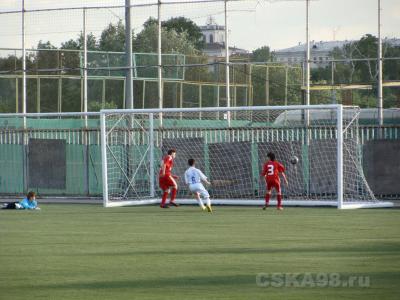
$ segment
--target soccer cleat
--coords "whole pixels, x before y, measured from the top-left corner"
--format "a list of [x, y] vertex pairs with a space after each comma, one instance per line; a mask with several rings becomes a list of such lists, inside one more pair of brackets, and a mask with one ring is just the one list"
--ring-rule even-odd
[[160, 205], [160, 208], [167, 209], [165, 208], [169, 208], [169, 206], [167, 205]]
[[281, 206], [277, 207], [277, 210], [283, 210], [283, 208], [284, 207]]
[[206, 207], [204, 206], [200, 208], [204, 211], [206, 210]]
[[212, 213], [212, 209], [210, 205], [206, 205], [207, 211], [211, 213]]
[[261, 208], [264, 210], [266, 210], [268, 207], [268, 205], [266, 205]]
[[168, 204], [176, 207], [179, 207], [179, 204], [178, 204], [173, 201]]

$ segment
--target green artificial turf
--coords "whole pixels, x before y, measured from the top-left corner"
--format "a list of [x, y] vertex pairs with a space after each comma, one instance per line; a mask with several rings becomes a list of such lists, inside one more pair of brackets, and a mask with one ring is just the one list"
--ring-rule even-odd
[[[350, 210], [342, 211], [331, 208], [286, 208], [282, 213], [270, 207], [266, 212], [256, 207], [215, 207], [213, 215], [200, 211], [198, 207], [184, 206], [162, 210], [155, 206], [114, 208], [105, 208], [95, 205], [73, 205], [50, 204], [42, 206], [42, 211], [0, 211], [0, 299], [224, 299], [400, 299], [400, 209]], [[340, 275], [340, 287], [334, 286], [337, 282], [316, 281], [318, 276], [336, 276]], [[344, 287], [350, 276], [361, 277], [363, 286]], [[259, 273], [259, 283], [265, 284], [273, 273], [283, 281], [271, 281], [275, 286], [262, 286], [255, 284]], [[299, 272], [296, 279], [301, 286], [295, 286], [284, 276]]]

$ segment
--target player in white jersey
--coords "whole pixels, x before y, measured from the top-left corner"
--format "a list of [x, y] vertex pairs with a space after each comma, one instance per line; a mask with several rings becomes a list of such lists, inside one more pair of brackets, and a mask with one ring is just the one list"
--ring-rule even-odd
[[[209, 185], [211, 184], [207, 179], [207, 178], [199, 169], [195, 168], [195, 160], [192, 158], [187, 161], [190, 167], [186, 170], [185, 175], [185, 182], [188, 186], [190, 191], [195, 194], [200, 206], [203, 210], [207, 209], [208, 212], [212, 212], [211, 203], [209, 194], [203, 185], [202, 181]], [[201, 198], [201, 196], [207, 202], [205, 207]]]

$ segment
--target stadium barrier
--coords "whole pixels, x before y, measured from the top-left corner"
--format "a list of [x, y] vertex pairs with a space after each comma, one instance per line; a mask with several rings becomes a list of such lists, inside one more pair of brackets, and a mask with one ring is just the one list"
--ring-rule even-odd
[[[34, 117], [30, 116], [25, 118], [25, 129], [23, 124], [24, 120], [20, 115], [0, 115], [0, 122], [0, 195], [20, 194], [32, 189], [42, 195], [73, 196], [102, 196], [100, 134], [98, 113], [89, 113], [85, 119], [84, 114], [77, 115], [64, 113], [50, 117]], [[249, 142], [262, 148], [263, 143], [293, 141], [299, 140], [304, 133], [302, 128], [284, 129], [271, 127], [267, 130], [258, 129], [256, 123], [250, 127], [239, 120], [233, 128], [228, 131], [219, 127], [219, 120], [207, 121], [208, 127], [212, 121], [213, 128], [200, 128], [185, 130], [185, 120], [165, 120], [171, 124], [164, 129], [155, 132], [156, 148], [163, 149], [168, 146], [168, 138], [175, 139], [179, 137], [185, 138], [198, 139], [201, 146], [205, 145], [204, 149], [206, 159], [213, 148], [206, 145], [229, 139], [232, 142]], [[363, 146], [360, 150], [367, 159], [364, 163], [364, 170], [370, 170], [369, 161], [371, 157], [371, 152], [377, 143], [400, 140], [400, 125], [385, 125], [382, 130], [383, 136], [379, 138], [379, 126], [369, 125], [360, 125], [360, 141]], [[256, 148], [250, 146], [251, 178], [257, 178], [259, 169], [259, 158]], [[312, 127], [310, 131], [310, 137], [317, 140], [323, 136], [335, 134], [333, 127]], [[400, 189], [395, 190], [396, 183], [387, 182], [385, 186], [391, 186], [391, 190], [386, 193], [381, 187], [377, 192], [377, 197], [399, 197]], [[36, 153], [29, 145], [34, 140], [43, 146]], [[63, 145], [59, 144], [50, 146], [45, 143], [49, 141], [62, 141]], [[65, 158], [53, 157], [56, 152], [65, 153]], [[210, 160], [205, 160], [205, 171], [210, 169]], [[64, 151], [51, 151], [50, 147], [55, 147]], [[156, 142], [160, 139], [164, 140], [164, 146]], [[253, 186], [257, 189], [258, 181], [254, 180]], [[140, 144], [140, 136], [138, 134], [136, 144]], [[46, 178], [42, 183], [35, 178]], [[351, 132], [343, 138], [352, 138]], [[53, 167], [46, 169], [46, 163]], [[158, 158], [162, 151], [158, 150]], [[369, 141], [375, 141], [374, 146]]]

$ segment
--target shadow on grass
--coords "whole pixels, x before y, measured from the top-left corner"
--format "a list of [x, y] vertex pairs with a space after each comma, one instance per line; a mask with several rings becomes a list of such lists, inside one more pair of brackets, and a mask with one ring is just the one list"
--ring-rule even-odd
[[151, 250], [147, 251], [143, 250], [138, 251], [112, 252], [89, 253], [86, 255], [113, 256], [147, 255], [235, 255], [258, 254], [285, 254], [330, 253], [337, 253], [342, 255], [345, 253], [354, 253], [358, 255], [373, 253], [379, 253], [382, 255], [386, 254], [388, 255], [400, 253], [400, 244], [386, 244], [378, 243], [376, 244], [367, 245], [364, 247], [344, 247], [336, 246], [328, 247], [281, 247], [277, 248], [273, 247], [253, 248], [212, 248], [173, 250], [164, 249], [162, 250]]
[[[353, 255], [361, 256], [374, 254], [385, 255], [397, 255], [400, 251], [400, 243], [387, 243], [377, 242], [355, 247], [335, 246], [301, 247], [268, 247], [248, 248], [244, 247], [236, 248], [223, 248], [207, 247], [188, 249], [161, 249], [137, 250], [133, 249], [130, 251], [95, 251], [89, 250], [85, 252], [52, 253], [50, 256], [59, 257], [76, 257], [95, 256], [102, 257], [147, 256], [174, 255], [172, 256], [189, 255], [223, 255], [241, 255], [264, 254], [269, 254], [296, 255], [307, 254], [311, 255], [317, 253], [318, 255], [323, 254], [330, 255], [334, 254], [338, 256]], [[12, 256], [15, 254], [9, 253], [3, 253], [0, 256]], [[66, 243], [50, 243], [53, 245], [71, 245]], [[49, 256], [47, 253], [42, 254], [36, 254], [36, 256]], [[118, 247], [122, 244], [118, 242]], [[97, 244], [103, 245], [101, 242]], [[89, 243], [92, 245], [95, 243]]]
[[[157, 278], [124, 280], [106, 280], [79, 282], [57, 283], [52, 283], [35, 285], [34, 287], [38, 289], [77, 290], [106, 290], [121, 289], [150, 290], [157, 294], [163, 291], [185, 289], [193, 289], [193, 291], [200, 288], [214, 289], [215, 288], [225, 288], [229, 290], [236, 289], [240, 290], [244, 288], [249, 288], [260, 289], [256, 282], [257, 274], [253, 274], [208, 276], [200, 276], [196, 275], [180, 277]], [[368, 287], [375, 287], [383, 285], [392, 286], [396, 286], [400, 278], [400, 272], [371, 272], [360, 274], [344, 272], [340, 273], [341, 280], [345, 283], [351, 277], [358, 276], [369, 277], [371, 286], [368, 282]], [[307, 290], [307, 286], [303, 287], [299, 287], [289, 286], [290, 289], [301, 290]], [[319, 273], [307, 273], [311, 274], [312, 278], [317, 278]], [[325, 290], [330, 287], [322, 287]], [[355, 285], [354, 288], [361, 288]], [[318, 287], [313, 288], [318, 289]]]
[[195, 276], [175, 277], [163, 278], [143, 279], [121, 280], [77, 282], [54, 284], [43, 284], [34, 286], [37, 288], [66, 289], [124, 289], [128, 288], [133, 289], [146, 289], [169, 288], [202, 287], [225, 286], [244, 285], [256, 287], [256, 274], [246, 274], [248, 275], [210, 276]]

